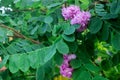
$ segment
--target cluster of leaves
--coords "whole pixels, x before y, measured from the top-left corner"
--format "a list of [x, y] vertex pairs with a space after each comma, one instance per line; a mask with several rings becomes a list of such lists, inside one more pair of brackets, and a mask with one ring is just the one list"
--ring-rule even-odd
[[[70, 64], [74, 69], [72, 79], [75, 80], [119, 80], [120, 78], [120, 54], [119, 56], [120, 50], [120, 0], [77, 0], [33, 0], [0, 0], [0, 6], [11, 7], [14, 11], [6, 11], [5, 14], [0, 13], [0, 55], [3, 60], [0, 64], [0, 68], [6, 65], [7, 69], [5, 72], [0, 72], [0, 80], [24, 80], [22, 79], [29, 80], [53, 80], [56, 76], [60, 75], [59, 71], [59, 67], [63, 60], [63, 54], [73, 53], [77, 55], [76, 59], [71, 61]], [[62, 6], [72, 5], [78, 5], [81, 9], [90, 11], [92, 16], [90, 21], [86, 30], [82, 32], [75, 31], [81, 26], [79, 25], [70, 25], [70, 22], [64, 20], [61, 14], [61, 10]]]

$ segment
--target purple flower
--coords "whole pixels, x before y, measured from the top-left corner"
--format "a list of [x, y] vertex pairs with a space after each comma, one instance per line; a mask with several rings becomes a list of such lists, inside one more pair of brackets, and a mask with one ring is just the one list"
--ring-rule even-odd
[[67, 55], [63, 55], [64, 60], [68, 60], [69, 61], [76, 58], [76, 55], [74, 54], [71, 54]]
[[71, 54], [67, 55], [63, 55], [63, 58], [64, 60], [61, 66], [60, 67], [60, 74], [64, 76], [65, 77], [71, 78], [72, 76], [73, 68], [71, 67], [70, 66], [69, 62], [73, 59], [77, 58], [76, 57], [76, 55], [74, 54]]
[[78, 6], [72, 5], [68, 7], [63, 7], [62, 10], [62, 14], [66, 21], [67, 20], [74, 18], [75, 15], [80, 12], [80, 8]]
[[66, 69], [64, 68], [69, 67], [69, 63], [63, 63], [60, 67], [60, 69]]
[[79, 32], [80, 32], [86, 29], [87, 27], [88, 21], [90, 20], [91, 14], [89, 12], [85, 11], [80, 11], [80, 8], [78, 6], [72, 5], [68, 7], [63, 7], [62, 10], [62, 14], [65, 19], [65, 20], [69, 20], [70, 18], [72, 26], [74, 24], [80, 24], [80, 28], [76, 30]]
[[67, 68], [65, 69], [60, 71], [61, 74], [65, 77], [71, 78], [72, 76], [73, 69], [71, 68]]
[[87, 12], [84, 11], [80, 12], [78, 14], [77, 13], [75, 17], [74, 15], [74, 17], [71, 21], [72, 26], [74, 24], [80, 24], [81, 25], [79, 29], [76, 31], [80, 32], [86, 29], [89, 19], [90, 21], [91, 14], [90, 13], [86, 11]]
[[66, 60], [67, 60], [69, 55], [65, 54], [64, 56], [63, 54], [63, 59]]
[[71, 54], [68, 56], [68, 60], [76, 59], [76, 55], [75, 54]]

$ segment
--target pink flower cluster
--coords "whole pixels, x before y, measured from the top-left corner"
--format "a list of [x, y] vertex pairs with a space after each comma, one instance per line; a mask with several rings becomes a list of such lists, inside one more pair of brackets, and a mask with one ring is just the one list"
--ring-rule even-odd
[[60, 67], [60, 74], [64, 76], [65, 77], [71, 78], [72, 76], [73, 68], [71, 67], [70, 66], [69, 62], [73, 59], [77, 58], [76, 57], [76, 55], [74, 54], [70, 54], [68, 55], [63, 55], [64, 60], [61, 66]]
[[77, 6], [72, 5], [70, 6], [65, 8], [64, 6], [62, 9], [62, 14], [65, 19], [66, 20], [74, 18], [75, 15], [80, 12], [80, 8]]
[[86, 29], [89, 19], [90, 21], [91, 14], [87, 11], [81, 11], [79, 7], [77, 6], [72, 5], [68, 7], [63, 7], [62, 10], [62, 14], [66, 21], [67, 20], [71, 20], [71, 24], [73, 25], [74, 24], [80, 24], [81, 25], [79, 29], [76, 31], [80, 32]]

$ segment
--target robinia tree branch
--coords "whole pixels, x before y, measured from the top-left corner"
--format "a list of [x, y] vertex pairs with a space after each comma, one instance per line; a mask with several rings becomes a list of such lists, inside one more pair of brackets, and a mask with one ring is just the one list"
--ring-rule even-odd
[[0, 27], [5, 28], [9, 30], [13, 31], [14, 35], [19, 38], [25, 39], [31, 41], [32, 43], [39, 44], [40, 42], [35, 40], [31, 38], [29, 38], [19, 32], [13, 28], [7, 26], [1, 23], [0, 22]]

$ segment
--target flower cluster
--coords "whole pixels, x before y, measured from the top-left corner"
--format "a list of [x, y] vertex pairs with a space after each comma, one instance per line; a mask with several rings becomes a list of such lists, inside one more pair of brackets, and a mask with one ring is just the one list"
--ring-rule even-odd
[[74, 18], [75, 15], [80, 12], [80, 8], [77, 6], [72, 5], [70, 6], [65, 8], [64, 6], [62, 9], [62, 14], [65, 19], [66, 20]]
[[60, 67], [60, 74], [64, 76], [65, 77], [71, 78], [72, 76], [73, 68], [71, 67], [70, 66], [69, 62], [73, 59], [77, 58], [76, 57], [76, 55], [74, 54], [70, 54], [68, 55], [63, 55], [64, 60], [61, 66]]
[[80, 32], [84, 30], [85, 30], [89, 20], [90, 20], [91, 14], [87, 11], [81, 11], [79, 7], [77, 6], [71, 5], [71, 6], [64, 8], [66, 7], [63, 7], [62, 12], [62, 14], [66, 21], [67, 20], [71, 20], [71, 24], [73, 25], [74, 24], [80, 24], [81, 25], [79, 29], [76, 31]]

